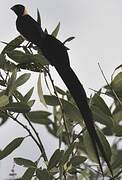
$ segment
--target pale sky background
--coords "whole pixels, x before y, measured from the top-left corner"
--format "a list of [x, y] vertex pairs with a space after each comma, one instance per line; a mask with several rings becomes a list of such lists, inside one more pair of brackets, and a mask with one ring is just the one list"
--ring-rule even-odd
[[[9, 8], [18, 3], [26, 5], [31, 15], [36, 19], [36, 11], [38, 7], [42, 18], [42, 22], [43, 28], [47, 28], [51, 32], [55, 27], [60, 20], [61, 26], [60, 32], [58, 37], [62, 42], [68, 37], [73, 36], [77, 37], [66, 45], [71, 49], [69, 53], [71, 65], [78, 76], [80, 80], [89, 94], [92, 92], [88, 88], [98, 89], [105, 84], [97, 64], [99, 61], [109, 81], [110, 80], [110, 76], [115, 68], [122, 63], [122, 0], [58, 0], [22, 0], [18, 1], [12, 0], [5, 0], [1, 1], [0, 12], [0, 40], [8, 42], [19, 34], [16, 30], [15, 25], [16, 16]], [[26, 139], [21, 148], [8, 157], [0, 163], [0, 180], [4, 180], [8, 177], [8, 173], [9, 173], [12, 166], [12, 157], [17, 156], [23, 156], [26, 158], [30, 158], [34, 160], [38, 157], [35, 151], [33, 151], [34, 145], [32, 144]], [[14, 123], [13, 124], [11, 120], [0, 129], [0, 148], [2, 148], [16, 136], [22, 136], [26, 135], [25, 131], [24, 131]], [[50, 141], [53, 139], [49, 136], [47, 139], [46, 129], [35, 126], [37, 127], [39, 132], [45, 146], [48, 154], [52, 154], [53, 150], [53, 144], [57, 145], [56, 144], [56, 140]], [[57, 75], [57, 74], [53, 68], [53, 77], [55, 81], [55, 84], [64, 86], [61, 80]], [[21, 174], [21, 171], [16, 168], [16, 172]], [[36, 83], [33, 79], [32, 86]], [[0, 50], [3, 46], [1, 43]], [[32, 77], [36, 79], [36, 77]]]

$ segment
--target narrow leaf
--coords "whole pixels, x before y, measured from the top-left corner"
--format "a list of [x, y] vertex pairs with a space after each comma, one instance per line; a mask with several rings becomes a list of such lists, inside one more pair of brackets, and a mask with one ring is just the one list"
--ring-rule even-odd
[[50, 176], [49, 172], [45, 169], [42, 170], [38, 169], [37, 168], [36, 174], [39, 179], [40, 180], [50, 180]]
[[16, 87], [18, 87], [22, 85], [27, 82], [31, 75], [30, 73], [24, 73], [26, 74], [22, 74], [19, 78], [18, 77], [15, 83]]
[[40, 25], [41, 27], [41, 18], [40, 13], [38, 8], [37, 11], [37, 21]]
[[60, 21], [54, 30], [51, 35], [55, 37], [57, 37], [60, 27]]
[[34, 174], [35, 170], [34, 168], [28, 168], [25, 172], [21, 179], [22, 180], [31, 180]]
[[50, 170], [55, 167], [56, 167], [56, 166], [60, 161], [63, 155], [63, 151], [62, 151], [59, 149], [57, 149], [53, 154], [49, 161], [48, 166], [48, 170]]
[[67, 42], [69, 42], [75, 38], [76, 37], [70, 37], [66, 39], [63, 43], [64, 44]]
[[12, 112], [22, 113], [26, 113], [30, 111], [30, 107], [26, 104], [23, 102], [14, 102], [16, 103], [12, 103], [6, 106], [4, 109]]
[[24, 38], [21, 36], [19, 36], [17, 37], [10, 42], [10, 43], [6, 45], [2, 52], [2, 54], [4, 54], [9, 51], [11, 51], [18, 47], [18, 46], [24, 42]]
[[21, 158], [14, 158], [14, 162], [18, 165], [31, 168], [33, 167], [36, 168], [36, 164], [32, 161], [27, 159]]
[[47, 117], [52, 114], [48, 113], [50, 112], [42, 111], [32, 111], [28, 113], [27, 114], [27, 115], [30, 121], [34, 123], [43, 124], [47, 124], [45, 125], [50, 124], [53, 122]]
[[24, 139], [23, 137], [19, 137], [21, 138], [17, 138], [15, 139], [3, 149], [0, 153], [0, 160], [1, 160], [6, 157], [10, 154], [17, 148], [20, 146]]
[[38, 79], [37, 85], [38, 95], [41, 103], [46, 107], [47, 107], [47, 105], [44, 98], [43, 93], [41, 79], [41, 74], [40, 72]]
[[70, 161], [70, 163], [73, 164], [71, 165], [75, 167], [81, 164], [85, 161], [86, 161], [87, 158], [83, 156], [74, 156], [76, 157], [72, 157]]
[[[92, 160], [98, 163], [97, 160], [95, 152], [92, 144], [91, 139], [87, 131], [83, 134], [83, 139], [84, 145], [88, 154], [88, 157]], [[100, 130], [96, 129], [97, 131], [97, 133], [102, 144], [105, 152], [106, 152], [106, 155], [109, 161], [111, 158], [111, 149], [109, 144], [106, 138], [102, 132]]]
[[23, 98], [24, 103], [25, 102], [28, 102], [32, 95], [34, 90], [34, 87], [32, 87], [26, 94]]
[[69, 158], [71, 155], [75, 147], [76, 143], [74, 143], [70, 145], [64, 154], [61, 160], [61, 165], [64, 165], [69, 159]]
[[5, 95], [1, 95], [3, 96], [0, 96], [0, 108], [6, 106], [8, 103], [9, 105], [9, 97]]
[[8, 81], [8, 85], [6, 91], [7, 95], [10, 95], [15, 91], [16, 87], [15, 83], [17, 74], [17, 69], [15, 69], [12, 73], [12, 74]]

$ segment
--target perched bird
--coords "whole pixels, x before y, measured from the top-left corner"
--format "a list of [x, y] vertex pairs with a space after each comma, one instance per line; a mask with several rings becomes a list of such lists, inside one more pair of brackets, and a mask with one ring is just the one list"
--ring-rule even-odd
[[112, 172], [111, 167], [103, 147], [95, 129], [92, 113], [90, 109], [87, 101], [87, 97], [84, 89], [82, 85], [74, 72], [70, 66], [69, 58], [66, 47], [65, 47], [63, 43], [54, 37], [46, 33], [44, 33], [39, 23], [34, 20], [27, 12], [25, 7], [23, 5], [17, 4], [11, 8], [15, 13], [17, 15], [16, 26], [21, 35], [25, 37], [27, 40], [36, 45], [40, 48], [43, 54], [47, 59], [50, 63], [50, 64], [54, 66], [69, 90], [77, 105], [81, 113], [85, 123], [88, 132], [91, 138], [91, 139], [96, 155], [100, 168], [103, 174], [103, 170], [99, 156], [99, 150], [103, 157], [112, 175]]

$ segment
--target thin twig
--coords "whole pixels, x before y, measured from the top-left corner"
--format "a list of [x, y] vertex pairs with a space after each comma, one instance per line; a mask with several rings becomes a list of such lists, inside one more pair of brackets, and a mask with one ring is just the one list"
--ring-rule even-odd
[[39, 143], [33, 135], [30, 130], [31, 129], [27, 129], [29, 128], [23, 124], [19, 121], [18, 120], [18, 119], [14, 117], [9, 113], [7, 113], [1, 110], [2, 114], [3, 113], [13, 120], [25, 129], [29, 134], [31, 138], [32, 138], [39, 148], [45, 161], [47, 161], [47, 158], [42, 149], [42, 148]]
[[47, 72], [53, 87], [54, 91], [55, 94], [58, 99], [60, 107], [61, 107], [62, 115], [62, 117], [64, 121], [64, 126], [67, 134], [68, 140], [69, 145], [70, 144], [70, 140], [69, 131], [68, 129], [66, 120], [64, 112], [63, 105], [60, 98], [59, 97], [56, 90], [53, 79], [52, 78], [50, 73], [48, 72], [50, 71]]
[[122, 102], [121, 101], [117, 95], [116, 93], [108, 82], [104, 73], [99, 63], [98, 64], [99, 68], [102, 74], [104, 79], [112, 92], [115, 98], [117, 99], [121, 106], [122, 106]]
[[39, 142], [40, 149], [42, 153], [42, 155], [45, 161], [49, 161], [48, 160], [44, 147], [38, 134], [34, 127], [30, 121], [27, 114], [24, 114], [24, 115], [30, 126], [34, 132]]

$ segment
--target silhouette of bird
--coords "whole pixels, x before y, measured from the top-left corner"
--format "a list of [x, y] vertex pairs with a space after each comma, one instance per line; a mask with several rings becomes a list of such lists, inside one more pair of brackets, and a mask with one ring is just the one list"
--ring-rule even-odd
[[77, 105], [81, 113], [85, 123], [86, 127], [91, 139], [96, 155], [102, 174], [103, 174], [103, 170], [100, 159], [99, 154], [99, 150], [107, 165], [112, 175], [112, 172], [110, 164], [103, 147], [95, 129], [92, 113], [87, 101], [87, 97], [84, 89], [82, 85], [74, 72], [70, 66], [69, 58], [66, 47], [65, 47], [63, 43], [54, 37], [46, 33], [44, 33], [39, 23], [34, 20], [27, 12], [26, 8], [22, 5], [18, 4], [10, 8], [15, 12], [16, 16], [17, 14], [16, 27], [20, 34], [26, 38], [27, 40], [36, 45], [40, 48], [44, 56], [45, 56], [52, 66], [54, 66], [69, 90]]

